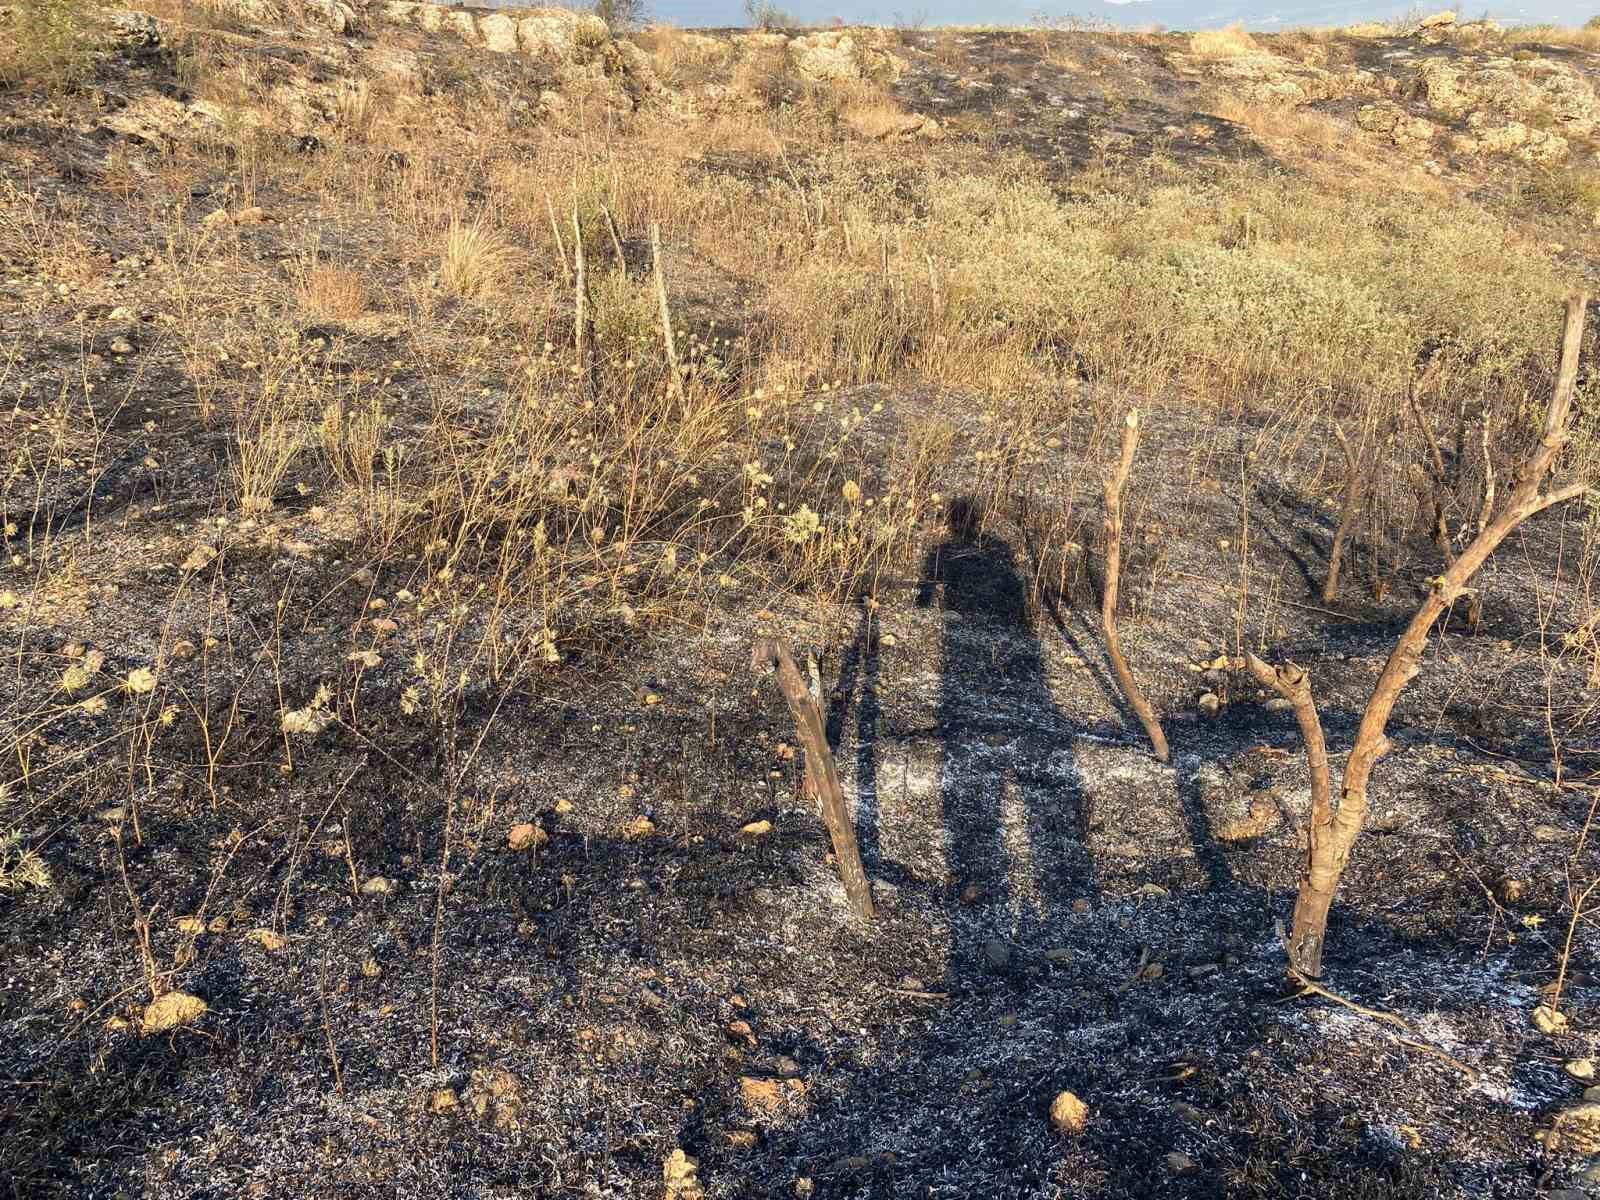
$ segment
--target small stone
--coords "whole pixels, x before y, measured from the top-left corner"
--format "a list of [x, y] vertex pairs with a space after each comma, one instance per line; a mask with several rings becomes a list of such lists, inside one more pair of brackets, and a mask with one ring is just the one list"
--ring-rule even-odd
[[1274, 696], [1265, 702], [1264, 707], [1267, 712], [1274, 713], [1290, 712], [1293, 708], [1292, 702], [1282, 696]]
[[698, 1162], [680, 1148], [675, 1150], [665, 1160], [663, 1166], [666, 1200], [702, 1200], [705, 1192], [698, 1178]]
[[1005, 970], [1009, 965], [1011, 954], [1010, 948], [1002, 939], [992, 938], [986, 941], [983, 948], [984, 957], [988, 965], [993, 969], [999, 971]]
[[745, 1076], [740, 1078], [740, 1092], [745, 1103], [750, 1107], [765, 1113], [775, 1112], [783, 1103], [783, 1089], [776, 1079], [752, 1076]]
[[536, 848], [548, 842], [549, 836], [537, 824], [526, 822], [514, 825], [510, 830], [508, 836], [508, 846], [511, 850], [521, 852]]
[[1191, 1173], [1197, 1169], [1197, 1162], [1185, 1154], [1174, 1151], [1166, 1154], [1166, 1164], [1170, 1172], [1181, 1175]]
[[1214, 718], [1219, 714], [1222, 704], [1220, 699], [1214, 692], [1206, 692], [1201, 695], [1198, 703], [1201, 712], [1208, 717]]
[[1065, 1134], [1077, 1135], [1083, 1132], [1086, 1127], [1089, 1114], [1088, 1106], [1071, 1091], [1062, 1091], [1055, 1098], [1050, 1107], [1050, 1120], [1057, 1130]]
[[112, 309], [106, 319], [111, 322], [125, 322], [137, 319], [137, 313], [131, 308], [124, 306], [119, 306]]
[[1071, 951], [1066, 948], [1059, 947], [1050, 949], [1045, 952], [1046, 959], [1055, 964], [1062, 964], [1070, 961], [1073, 956]]
[[774, 1061], [774, 1068], [779, 1076], [786, 1079], [798, 1078], [802, 1073], [802, 1068], [798, 1061], [789, 1056], [781, 1055]]
[[201, 998], [179, 991], [167, 992], [153, 1001], [145, 1008], [141, 1022], [141, 1032], [146, 1035], [163, 1032], [193, 1024], [208, 1012], [208, 1005]]
[[1138, 898], [1161, 898], [1170, 895], [1167, 889], [1153, 882], [1146, 882], [1132, 894]]
[[1565, 1069], [1569, 1075], [1575, 1079], [1586, 1081], [1592, 1080], [1595, 1075], [1595, 1061], [1590, 1058], [1579, 1058], [1568, 1061], [1565, 1065]]
[[381, 896], [390, 894], [395, 890], [396, 884], [392, 879], [381, 876], [374, 876], [366, 881], [361, 888], [362, 894], [370, 896]]
[[197, 652], [197, 648], [193, 642], [186, 640], [180, 640], [171, 647], [171, 657], [178, 661], [186, 661], [193, 658]]
[[1078, 898], [1073, 901], [1071, 907], [1071, 911], [1076, 914], [1086, 914], [1092, 911], [1092, 902], [1086, 898]]
[[1583, 1099], [1587, 1102], [1600, 1102], [1600, 1086], [1590, 1086], [1584, 1090]]
[[447, 1087], [435, 1090], [429, 1097], [428, 1108], [431, 1113], [440, 1114], [457, 1109], [460, 1103], [459, 1097], [455, 1090]]
[[1567, 1017], [1557, 1009], [1547, 1005], [1540, 1005], [1534, 1008], [1532, 1015], [1532, 1022], [1539, 1031], [1550, 1036], [1555, 1036], [1566, 1032], [1569, 1024]]
[[1526, 893], [1527, 885], [1525, 881], [1510, 877], [1503, 877], [1496, 883], [1495, 890], [1498, 899], [1504, 904], [1511, 904], [1520, 901]]
[[755, 838], [764, 837], [771, 833], [773, 827], [770, 821], [764, 819], [748, 823], [741, 827], [740, 833], [745, 836]]
[[982, 890], [975, 884], [969, 884], [964, 887], [959, 896], [959, 900], [963, 905], [970, 906], [978, 902], [982, 896]]
[[134, 348], [126, 338], [118, 337], [111, 342], [109, 348], [113, 354], [122, 355], [132, 354]]
[[1533, 836], [1536, 841], [1543, 842], [1553, 842], [1562, 840], [1566, 836], [1565, 832], [1558, 827], [1548, 824], [1539, 824], [1533, 830]]

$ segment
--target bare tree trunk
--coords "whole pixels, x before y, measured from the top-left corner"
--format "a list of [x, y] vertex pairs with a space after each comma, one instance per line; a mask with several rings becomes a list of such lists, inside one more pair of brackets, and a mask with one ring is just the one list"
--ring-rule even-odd
[[822, 713], [788, 647], [778, 638], [761, 638], [753, 645], [752, 669], [759, 671], [776, 665], [777, 680], [793, 715], [806, 757], [806, 767], [817, 789], [847, 897], [857, 914], [870, 919], [875, 913], [871, 892], [860, 855], [855, 830], [843, 797], [835, 760], [827, 741]]
[[683, 385], [680, 373], [672, 325], [662, 258], [659, 223], [651, 223], [651, 243], [654, 281], [661, 321], [666, 355], [671, 376], [671, 386], [673, 393], [681, 401], [683, 397]]
[[1116, 621], [1121, 559], [1122, 519], [1121, 496], [1130, 473], [1139, 438], [1139, 416], [1137, 408], [1129, 410], [1123, 428], [1120, 458], [1115, 472], [1105, 480], [1106, 576], [1102, 600], [1102, 618], [1108, 653], [1120, 686], [1151, 740], [1157, 760], [1164, 763], [1170, 759], [1169, 747], [1159, 720], [1139, 688], [1121, 647]]
[[1317, 808], [1318, 776], [1326, 797], [1328, 767], [1309, 687], [1303, 672], [1291, 665], [1274, 671], [1252, 661], [1251, 672], [1292, 701], [1305, 738], [1313, 780], [1313, 816], [1307, 862], [1298, 893], [1288, 951], [1291, 970], [1312, 979], [1320, 975], [1328, 915], [1344, 869], [1367, 812], [1369, 782], [1375, 765], [1391, 746], [1384, 732], [1400, 693], [1417, 674], [1430, 631], [1446, 609], [1469, 591], [1468, 585], [1483, 563], [1519, 525], [1542, 511], [1591, 492], [1588, 484], [1576, 483], [1540, 492], [1570, 434], [1568, 425], [1588, 298], [1582, 294], [1569, 299], [1557, 378], [1538, 447], [1520, 467], [1503, 509], [1488, 518], [1474, 538], [1432, 583], [1431, 590], [1396, 643], [1367, 704], [1345, 769], [1339, 805], [1320, 820]]

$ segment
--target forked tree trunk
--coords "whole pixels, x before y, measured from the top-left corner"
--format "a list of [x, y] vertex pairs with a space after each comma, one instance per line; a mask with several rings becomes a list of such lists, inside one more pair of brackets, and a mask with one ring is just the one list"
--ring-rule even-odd
[[862, 917], [871, 918], [875, 912], [869, 883], [861, 859], [855, 829], [843, 797], [835, 760], [828, 744], [821, 710], [786, 644], [777, 638], [763, 638], [754, 643], [751, 669], [760, 670], [776, 666], [778, 684], [790, 708], [806, 758], [805, 768], [819, 796], [823, 816], [831, 837], [843, 885], [852, 908]]
[[1568, 426], [1588, 297], [1583, 294], [1569, 299], [1557, 378], [1538, 447], [1520, 467], [1503, 508], [1481, 523], [1476, 536], [1432, 583], [1430, 592], [1398, 639], [1364, 711], [1346, 768], [1338, 808], [1331, 807], [1327, 758], [1306, 673], [1291, 664], [1274, 670], [1252, 656], [1248, 664], [1256, 678], [1291, 701], [1306, 742], [1313, 793], [1313, 810], [1307, 857], [1296, 902], [1288, 949], [1291, 971], [1308, 978], [1319, 977], [1329, 912], [1343, 872], [1367, 812], [1369, 783], [1374, 767], [1391, 746], [1384, 731], [1402, 690], [1418, 673], [1430, 631], [1445, 610], [1467, 592], [1470, 581], [1489, 556], [1522, 523], [1546, 509], [1590, 492], [1588, 484], [1574, 483], [1542, 493], [1541, 488], [1570, 435]]
[[1129, 410], [1123, 426], [1120, 457], [1116, 471], [1105, 480], [1106, 575], [1102, 600], [1102, 619], [1108, 654], [1120, 686], [1151, 740], [1157, 760], [1164, 763], [1170, 759], [1169, 747], [1159, 720], [1138, 686], [1122, 650], [1116, 622], [1121, 558], [1122, 519], [1121, 496], [1130, 473], [1139, 438], [1139, 414], [1137, 408]]

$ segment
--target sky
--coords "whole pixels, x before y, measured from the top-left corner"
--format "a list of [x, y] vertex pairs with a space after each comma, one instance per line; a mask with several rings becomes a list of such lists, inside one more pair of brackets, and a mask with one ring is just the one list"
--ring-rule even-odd
[[[1041, 13], [1050, 18], [1078, 17], [1130, 26], [1159, 24], [1171, 29], [1194, 29], [1236, 24], [1262, 30], [1309, 25], [1344, 25], [1366, 20], [1387, 20], [1450, 6], [1409, 0], [1070, 0], [1062, 6], [1043, 4], [1038, 0], [793, 0], [778, 6], [807, 23], [830, 23], [835, 16], [850, 24], [965, 24], [1036, 25]], [[1600, 0], [1474, 0], [1459, 9], [1463, 20], [1489, 15], [1507, 24], [1540, 23], [1580, 24], [1600, 11]], [[655, 18], [688, 28], [747, 24], [741, 0], [653, 0]]]

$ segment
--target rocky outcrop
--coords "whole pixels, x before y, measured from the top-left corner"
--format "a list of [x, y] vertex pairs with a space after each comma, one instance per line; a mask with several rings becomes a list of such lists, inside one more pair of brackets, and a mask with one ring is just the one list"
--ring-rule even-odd
[[[898, 57], [866, 40], [865, 36], [849, 31], [826, 31], [802, 35], [787, 42], [787, 51], [796, 72], [810, 82], [852, 82], [867, 79], [883, 85], [898, 80], [904, 65]], [[768, 35], [782, 39], [784, 35]]]

